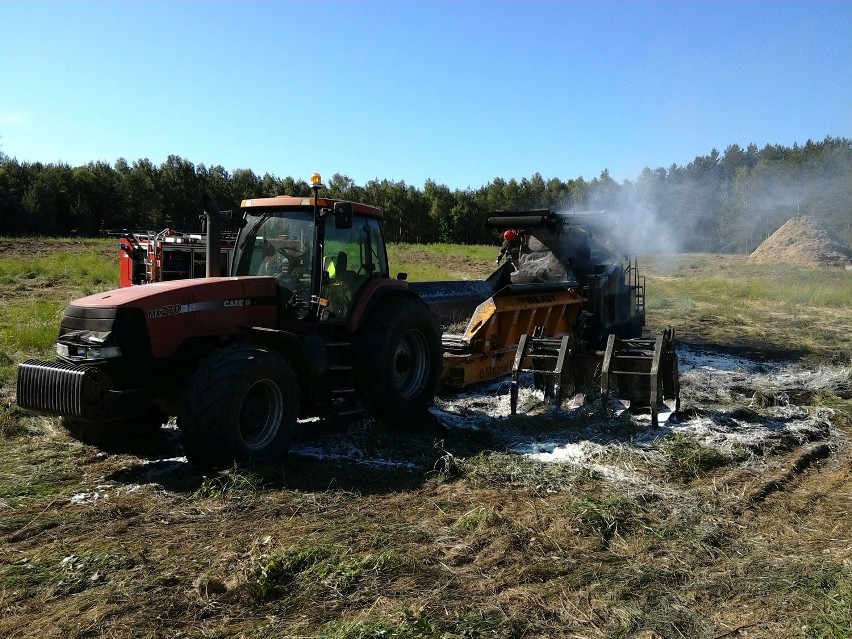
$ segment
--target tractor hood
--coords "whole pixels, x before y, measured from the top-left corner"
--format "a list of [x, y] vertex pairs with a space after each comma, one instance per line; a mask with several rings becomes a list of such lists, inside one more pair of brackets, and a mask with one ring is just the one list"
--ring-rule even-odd
[[273, 277], [214, 277], [157, 282], [138, 286], [121, 288], [94, 294], [72, 301], [73, 306], [89, 308], [115, 308], [127, 306], [154, 308], [164, 301], [172, 302], [176, 299], [202, 298], [211, 299], [225, 295], [232, 298], [231, 292], [235, 294], [250, 291], [254, 293], [259, 290], [274, 295], [275, 282]]
[[[118, 332], [135, 334], [134, 342], [155, 357], [169, 357], [187, 339], [237, 334], [242, 326], [275, 327], [277, 313], [276, 280], [272, 277], [220, 277], [154, 283], [102, 292], [75, 300], [65, 310], [60, 329], [59, 342], [74, 345], [111, 345]], [[116, 326], [131, 322], [136, 330], [118, 331]], [[121, 351], [126, 352], [128, 344]]]

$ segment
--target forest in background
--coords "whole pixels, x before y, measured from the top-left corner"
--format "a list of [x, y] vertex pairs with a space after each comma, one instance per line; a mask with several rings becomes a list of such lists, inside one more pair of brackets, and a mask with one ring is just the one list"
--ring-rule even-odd
[[[476, 244], [496, 242], [495, 231], [484, 228], [484, 220], [491, 211], [549, 208], [557, 212], [574, 213], [589, 210], [607, 210], [621, 237], [632, 240], [623, 248], [677, 252], [750, 252], [787, 220], [798, 215], [813, 216], [848, 245], [852, 245], [852, 139], [829, 137], [802, 145], [728, 146], [722, 154], [716, 148], [686, 165], [644, 169], [635, 180], [615, 181], [606, 169], [596, 178], [545, 179], [540, 173], [519, 180], [498, 178], [479, 188], [454, 189], [427, 179], [422, 188], [399, 181], [375, 178], [362, 185], [339, 173], [326, 180], [325, 196], [368, 203], [384, 209], [386, 237], [390, 242]], [[230, 172], [219, 165], [207, 167], [173, 154], [158, 166], [148, 159], [110, 163], [99, 161], [76, 167], [61, 163], [22, 162], [0, 152], [0, 235], [96, 236], [106, 229], [198, 230], [203, 192], [209, 192], [223, 210], [237, 208], [243, 198], [283, 195], [310, 195], [307, 180], [239, 169]]]

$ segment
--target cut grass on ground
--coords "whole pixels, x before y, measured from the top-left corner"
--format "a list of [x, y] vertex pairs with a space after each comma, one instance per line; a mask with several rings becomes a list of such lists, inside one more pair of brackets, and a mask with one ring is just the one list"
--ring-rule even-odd
[[[5, 241], [0, 259], [0, 295], [18, 309], [0, 316], [3, 338], [0, 356], [0, 636], [57, 638], [140, 637], [273, 639], [278, 637], [377, 638], [563, 637], [649, 639], [664, 637], [842, 639], [852, 634], [852, 538], [847, 524], [852, 503], [852, 395], [846, 378], [807, 398], [813, 404], [838, 410], [833, 439], [811, 458], [797, 448], [726, 454], [674, 435], [640, 448], [632, 445], [637, 426], [593, 404], [583, 411], [496, 418], [487, 427], [469, 431], [434, 424], [402, 434], [369, 419], [323, 434], [376, 459], [406, 464], [371, 464], [362, 459], [292, 455], [279, 465], [204, 472], [186, 465], [173, 427], [137, 447], [105, 453], [70, 439], [48, 418], [27, 416], [13, 406], [15, 365], [27, 357], [49, 355], [61, 307], [78, 295], [113, 286], [97, 268], [68, 273], [68, 259], [45, 258], [42, 244], [23, 242], [14, 255]], [[848, 281], [794, 269], [778, 272], [720, 256], [686, 256], [676, 267], [647, 259], [649, 324], [657, 330], [673, 322], [680, 337], [725, 348], [773, 348], [851, 364]], [[482, 276], [493, 270], [494, 247], [432, 247], [392, 245], [391, 262], [417, 280]], [[582, 438], [606, 421], [611, 430], [598, 429], [595, 442], [618, 441], [585, 466], [542, 462], [510, 451], [516, 437], [544, 441], [561, 429]], [[98, 254], [113, 274], [115, 249], [108, 240], [91, 245], [53, 242], [55, 250]]]

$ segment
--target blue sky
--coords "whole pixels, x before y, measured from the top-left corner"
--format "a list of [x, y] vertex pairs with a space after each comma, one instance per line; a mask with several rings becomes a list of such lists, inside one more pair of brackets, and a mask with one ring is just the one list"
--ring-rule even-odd
[[616, 180], [635, 179], [643, 168], [681, 164], [731, 144], [798, 144], [828, 136], [852, 138], [852, 2], [480, 2], [400, 1], [296, 2], [20, 1], [0, 0], [0, 151], [21, 161], [64, 162], [74, 166], [97, 160], [148, 158], [157, 165], [174, 153], [196, 163], [306, 179], [314, 171], [346, 174], [360, 185], [373, 178], [402, 180], [421, 188], [427, 178], [454, 188], [479, 188], [496, 177], [595, 178], [605, 167]]

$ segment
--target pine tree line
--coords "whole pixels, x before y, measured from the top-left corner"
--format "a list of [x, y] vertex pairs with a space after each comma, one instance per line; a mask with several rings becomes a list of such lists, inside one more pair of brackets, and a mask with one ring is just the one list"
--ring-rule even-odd
[[[791, 217], [807, 214], [816, 218], [852, 246], [852, 141], [844, 138], [828, 138], [798, 146], [768, 145], [764, 147], [730, 145], [722, 154], [715, 149], [684, 166], [643, 170], [635, 180], [615, 181], [606, 169], [594, 180], [545, 178], [538, 173], [521, 180], [496, 178], [478, 189], [454, 190], [428, 179], [421, 188], [398, 181], [374, 179], [361, 186], [345, 175], [336, 174], [328, 181], [325, 196], [363, 202], [383, 208], [387, 241], [419, 243], [493, 243], [496, 235], [482, 226], [490, 211], [545, 207], [561, 212], [605, 209], [619, 218], [621, 233], [629, 233], [641, 244], [631, 249], [727, 252], [749, 252]], [[0, 235], [97, 235], [104, 229], [197, 229], [203, 192], [210, 192], [223, 209], [237, 208], [243, 198], [288, 194], [306, 196], [311, 193], [306, 180], [255, 174], [250, 168], [229, 172], [220, 166], [206, 167], [172, 154], [159, 166], [144, 158], [130, 164], [121, 158], [114, 165], [99, 161], [76, 167], [63, 164], [25, 163], [0, 153]]]

